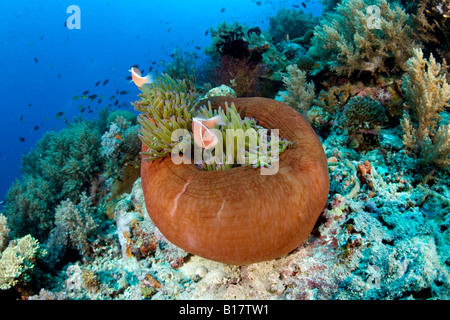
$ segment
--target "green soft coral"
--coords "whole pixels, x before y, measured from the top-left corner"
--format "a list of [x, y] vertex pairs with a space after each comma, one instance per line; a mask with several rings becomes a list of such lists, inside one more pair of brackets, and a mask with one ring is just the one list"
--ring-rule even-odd
[[30, 234], [41, 241], [45, 241], [50, 231], [54, 226], [54, 210], [59, 202], [68, 198], [73, 201], [77, 200], [82, 192], [88, 190], [90, 184], [103, 167], [102, 157], [100, 153], [101, 145], [101, 129], [96, 122], [85, 121], [70, 124], [68, 128], [64, 129], [59, 132], [48, 132], [27, 155], [23, 157], [21, 169], [23, 173], [22, 179], [15, 181], [8, 191], [5, 200], [4, 213], [8, 220], [15, 236]]

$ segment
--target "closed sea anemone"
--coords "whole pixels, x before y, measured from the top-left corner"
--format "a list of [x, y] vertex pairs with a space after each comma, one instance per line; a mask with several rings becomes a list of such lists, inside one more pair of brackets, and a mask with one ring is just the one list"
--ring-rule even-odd
[[[147, 210], [153, 222], [170, 242], [189, 252], [212, 260], [230, 264], [246, 264], [278, 258], [295, 249], [307, 238], [326, 203], [330, 185], [326, 157], [319, 139], [304, 117], [284, 103], [266, 98], [240, 98], [217, 97], [204, 101], [189, 100], [182, 109], [188, 111], [190, 120], [194, 111], [190, 107], [209, 104], [202, 112], [228, 112], [231, 117], [233, 107], [246, 123], [254, 125], [247, 119], [255, 119], [259, 126], [272, 130], [279, 129], [280, 141], [288, 141], [292, 143], [280, 143], [280, 149], [286, 149], [279, 155], [278, 168], [275, 174], [262, 174], [260, 169], [250, 166], [234, 166], [225, 170], [205, 170], [194, 164], [175, 164], [167, 152], [169, 141], [164, 146], [150, 139], [152, 129], [162, 136], [168, 134], [172, 128], [181, 124], [189, 127], [188, 121], [182, 122], [174, 115], [162, 117], [155, 108], [140, 101], [134, 104], [143, 110], [140, 116], [142, 147], [141, 180]], [[156, 92], [149, 96], [162, 97], [164, 93], [157, 93], [159, 89], [142, 87], [143, 92]], [[168, 127], [161, 131], [160, 124]], [[228, 103], [231, 107], [223, 108]]]

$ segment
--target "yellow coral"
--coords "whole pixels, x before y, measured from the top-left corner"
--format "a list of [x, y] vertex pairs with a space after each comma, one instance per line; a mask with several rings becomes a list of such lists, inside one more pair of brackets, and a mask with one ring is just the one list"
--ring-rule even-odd
[[6, 290], [11, 288], [22, 282], [27, 282], [30, 280], [28, 272], [35, 267], [34, 266], [37, 259], [44, 256], [47, 252], [40, 247], [38, 240], [29, 235], [27, 235], [17, 240], [11, 241], [6, 249], [1, 253], [0, 262], [0, 290]]
[[448, 66], [437, 63], [432, 54], [428, 60], [424, 60], [422, 49], [414, 49], [414, 55], [408, 62], [408, 71], [403, 80], [403, 88], [406, 100], [405, 106], [414, 112], [417, 125], [414, 124], [408, 112], [405, 112], [402, 121], [402, 127], [404, 132], [403, 141], [407, 151], [417, 154], [425, 164], [431, 164], [448, 167], [450, 164], [450, 124], [440, 124], [441, 118], [439, 113], [449, 106], [450, 94], [450, 86], [447, 82], [445, 71]]

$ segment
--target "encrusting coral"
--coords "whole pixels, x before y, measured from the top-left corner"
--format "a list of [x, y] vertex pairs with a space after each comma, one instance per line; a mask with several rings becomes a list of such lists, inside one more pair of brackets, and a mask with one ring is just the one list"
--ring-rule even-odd
[[[412, 49], [418, 45], [415, 40], [414, 31], [408, 15], [400, 5], [383, 0], [345, 0], [338, 4], [336, 11], [328, 14], [319, 26], [315, 27], [314, 35], [309, 53], [320, 60], [334, 62], [333, 68], [338, 74], [349, 76], [356, 72], [368, 71], [373, 72], [400, 72], [407, 69], [406, 61], [412, 56]], [[380, 14], [376, 16], [370, 10], [369, 6], [377, 6]]]
[[442, 118], [440, 112], [444, 111], [450, 104], [450, 86], [447, 80], [445, 72], [447, 67], [436, 62], [432, 54], [428, 60], [424, 59], [422, 50], [416, 49], [413, 56], [408, 62], [408, 70], [403, 79], [403, 88], [406, 100], [405, 107], [412, 112], [412, 119], [408, 111], [405, 111], [401, 124], [404, 132], [403, 140], [406, 150], [418, 156], [421, 162], [424, 164], [447, 167], [447, 169], [450, 165], [450, 124], [446, 124], [440, 123]]

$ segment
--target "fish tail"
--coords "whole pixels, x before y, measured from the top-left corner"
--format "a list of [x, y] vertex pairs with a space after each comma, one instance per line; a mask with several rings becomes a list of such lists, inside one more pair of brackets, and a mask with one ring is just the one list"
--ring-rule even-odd
[[151, 84], [153, 83], [153, 78], [151, 74], [149, 74], [145, 76], [146, 82], [146, 83]]
[[216, 125], [226, 125], [226, 124], [221, 114], [218, 115], [212, 118], [216, 123]]

